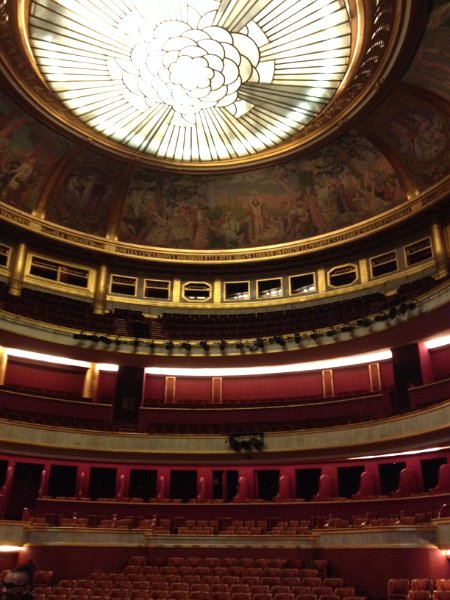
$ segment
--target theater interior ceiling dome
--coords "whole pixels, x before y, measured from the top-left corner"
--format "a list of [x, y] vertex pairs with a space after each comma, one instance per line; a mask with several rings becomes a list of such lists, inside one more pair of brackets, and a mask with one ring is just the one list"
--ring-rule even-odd
[[[0, 191], [1, 219], [20, 223], [20, 214], [27, 213], [27, 228], [46, 237], [87, 248], [138, 258], [170, 262], [255, 260], [284, 257], [340, 243], [410, 217], [424, 208], [423, 195], [442, 182], [448, 172], [447, 88], [432, 86], [432, 74], [419, 50], [429, 15], [423, 2], [320, 0], [244, 2], [237, 0], [180, 0], [158, 4], [123, 0], [73, 3], [60, 0], [7, 0], [1, 4], [2, 50], [1, 66], [5, 92], [0, 99], [4, 164]], [[435, 41], [448, 7], [444, 5], [431, 25]], [[427, 69], [429, 80], [417, 82]]]

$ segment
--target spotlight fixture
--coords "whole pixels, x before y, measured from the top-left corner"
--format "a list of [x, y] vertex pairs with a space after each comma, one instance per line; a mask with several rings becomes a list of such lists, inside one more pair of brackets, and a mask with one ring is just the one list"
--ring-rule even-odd
[[285, 346], [286, 342], [286, 340], [281, 336], [275, 336], [273, 339], [274, 342], [283, 347]]
[[209, 350], [209, 346], [207, 342], [208, 341], [202, 341], [199, 343], [199, 347], [200, 347], [206, 352], [210, 351]]
[[394, 307], [392, 307], [389, 311], [389, 317], [390, 319], [394, 319], [395, 318], [397, 313], [397, 309]]
[[136, 349], [140, 344], [140, 343], [139, 339], [135, 338], [132, 343], [132, 344]]
[[399, 312], [403, 315], [408, 311], [408, 307], [406, 303], [402, 303], [399, 308]]
[[156, 346], [156, 344], [154, 340], [152, 340], [148, 345], [148, 346], [150, 349], [154, 349]]
[[228, 438], [229, 445], [234, 451], [238, 452], [243, 451], [249, 455], [253, 450], [259, 452], [263, 450], [264, 444], [264, 433], [260, 433], [258, 434], [230, 434]]
[[227, 344], [225, 340], [222, 340], [219, 345], [219, 349], [223, 352]]
[[95, 334], [91, 335], [87, 335], [85, 338], [85, 339], [94, 343], [98, 343], [100, 338], [96, 335]]
[[264, 349], [265, 345], [265, 343], [263, 339], [259, 338], [258, 337], [255, 341], [255, 343], [256, 347], [260, 349]]
[[294, 336], [294, 339], [295, 343], [300, 344], [302, 340], [302, 335], [301, 337], [300, 333], [296, 333]]
[[170, 340], [168, 341], [167, 341], [165, 345], [165, 349], [169, 351], [173, 349], [174, 347], [174, 343]]
[[190, 352], [192, 348], [192, 345], [188, 342], [183, 342], [181, 346], [184, 349], [188, 352]]
[[98, 341], [109, 346], [113, 341], [109, 338], [106, 336], [100, 336]]
[[319, 339], [320, 335], [318, 332], [313, 332], [310, 334], [310, 338], [314, 340], [315, 340]]
[[370, 319], [366, 318], [362, 318], [357, 321], [357, 325], [361, 327], [369, 327], [372, 323], [372, 321]]
[[348, 324], [349, 325], [345, 325], [341, 328], [341, 332], [346, 333], [351, 333], [354, 329], [352, 325]]
[[241, 341], [237, 342], [236, 341], [235, 348], [238, 350], [242, 350], [244, 347], [244, 343]]
[[85, 334], [82, 332], [78, 333], [80, 334], [73, 334], [72, 338], [76, 340], [85, 340], [86, 338]]

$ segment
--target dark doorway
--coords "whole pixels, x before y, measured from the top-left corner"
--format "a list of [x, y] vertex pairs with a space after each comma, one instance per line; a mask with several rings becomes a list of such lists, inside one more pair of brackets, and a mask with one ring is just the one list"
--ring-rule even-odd
[[131, 469], [130, 478], [129, 495], [133, 498], [141, 498], [146, 502], [151, 498], [156, 497], [157, 481], [157, 471], [153, 470]]
[[279, 483], [279, 479], [280, 475], [279, 470], [263, 470], [259, 471], [256, 471], [257, 481], [257, 498], [265, 500], [271, 500], [277, 495], [278, 491]]
[[90, 473], [89, 490], [88, 495], [92, 500], [96, 500], [99, 498], [114, 498], [116, 491], [116, 479], [117, 473], [115, 468], [108, 468], [92, 467]]
[[231, 470], [226, 472], [225, 482], [226, 490], [225, 497], [225, 501], [229, 502], [236, 496], [238, 489], [238, 470]]
[[24, 507], [34, 508], [36, 503], [37, 495], [40, 487], [42, 472], [45, 465], [39, 464], [17, 462], [15, 466], [11, 490], [5, 512], [5, 519], [21, 520]]
[[338, 482], [339, 496], [346, 498], [352, 498], [353, 494], [357, 493], [359, 489], [360, 479], [361, 474], [364, 470], [364, 466], [356, 466], [354, 467], [338, 467], [337, 471], [338, 475]]
[[317, 492], [321, 473], [321, 469], [298, 469], [296, 472], [296, 497], [309, 501]]
[[197, 493], [197, 471], [175, 471], [171, 471], [170, 486], [170, 498], [177, 498], [186, 501], [196, 497]]
[[0, 460], [0, 487], [4, 487], [3, 486], [5, 482], [6, 474], [8, 466], [8, 461], [4, 460]]
[[137, 428], [137, 424], [139, 411], [142, 401], [144, 374], [144, 369], [140, 367], [122, 366], [118, 370], [113, 418], [115, 422], [119, 422], [127, 425], [132, 428]]
[[447, 462], [446, 458], [442, 458], [430, 459], [426, 459], [421, 461], [422, 476], [423, 479], [424, 491], [428, 491], [429, 489], [437, 486], [438, 482], [439, 469], [442, 464], [446, 464]]
[[223, 471], [213, 470], [213, 499], [222, 499], [223, 497], [223, 477], [224, 473]]
[[76, 495], [76, 489], [77, 467], [73, 466], [52, 465], [50, 469], [50, 473], [47, 492], [49, 496], [67, 496], [72, 497]]
[[400, 471], [406, 467], [406, 463], [402, 462], [393, 463], [381, 464], [377, 467], [379, 468], [380, 479], [381, 495], [388, 495], [394, 491], [398, 488]]

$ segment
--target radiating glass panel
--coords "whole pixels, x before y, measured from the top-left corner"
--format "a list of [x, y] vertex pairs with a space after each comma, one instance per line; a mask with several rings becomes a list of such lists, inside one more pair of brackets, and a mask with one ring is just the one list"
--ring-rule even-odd
[[36, 62], [49, 85], [65, 105], [90, 127], [119, 143], [156, 157], [185, 162], [206, 162], [245, 157], [274, 147], [300, 131], [320, 113], [336, 92], [345, 75], [350, 57], [351, 31], [345, 4], [342, 0], [168, 0], [161, 2], [135, 0], [30, 0], [29, 35]]

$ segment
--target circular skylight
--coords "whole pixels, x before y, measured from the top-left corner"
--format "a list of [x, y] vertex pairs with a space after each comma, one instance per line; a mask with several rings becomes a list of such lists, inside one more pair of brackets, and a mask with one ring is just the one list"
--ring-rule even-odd
[[159, 2], [144, 0], [32, 0], [30, 7], [30, 42], [38, 67], [50, 87], [79, 119], [101, 134], [132, 149], [155, 157], [177, 161], [202, 163], [242, 158], [269, 150], [298, 133], [327, 105], [342, 81], [348, 66], [351, 42], [349, 17], [343, 0], [167, 0]]

